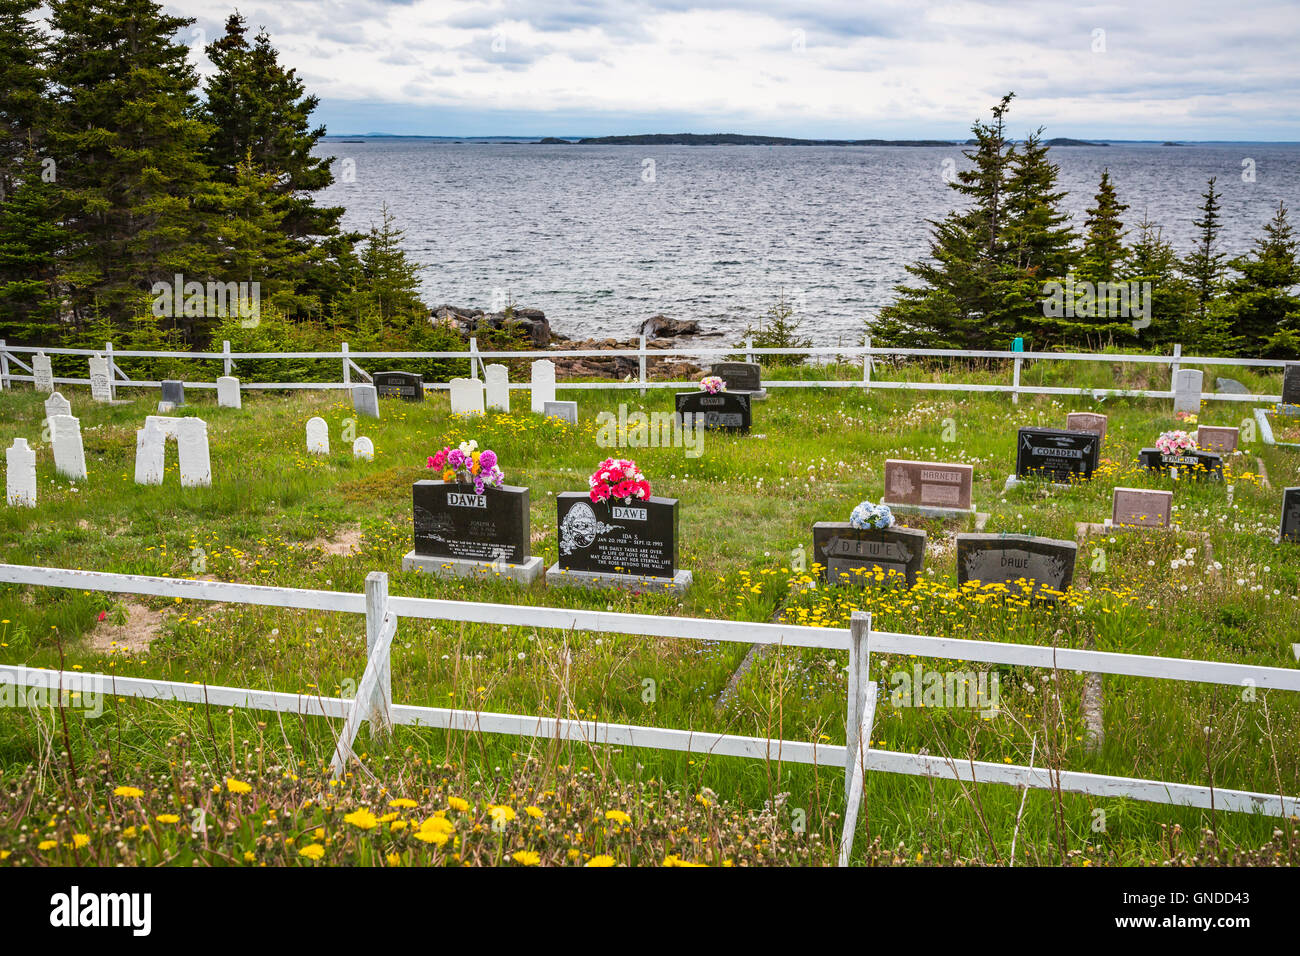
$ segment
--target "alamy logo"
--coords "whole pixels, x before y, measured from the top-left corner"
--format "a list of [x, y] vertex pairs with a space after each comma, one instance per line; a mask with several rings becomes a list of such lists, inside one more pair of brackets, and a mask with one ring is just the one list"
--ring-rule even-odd
[[95, 927], [106, 928], [130, 928], [136, 937], [148, 936], [151, 931], [151, 893], [81, 893], [78, 886], [73, 885], [68, 893], [56, 893], [51, 898], [50, 926], [61, 928]]
[[962, 708], [979, 709], [982, 716], [991, 717], [999, 713], [1000, 681], [998, 673], [967, 671], [942, 671], [926, 670], [917, 662], [911, 671], [899, 670], [890, 675], [890, 702], [894, 707], [939, 708], [957, 709]]
[[1069, 273], [1064, 282], [1050, 281], [1044, 284], [1043, 313], [1045, 317], [1120, 318], [1130, 319], [1134, 330], [1144, 329], [1151, 324], [1151, 283], [1076, 282], [1073, 273]]
[[151, 311], [155, 317], [223, 318], [236, 315], [244, 327], [256, 327], [260, 321], [260, 282], [218, 282], [210, 280], [205, 283], [194, 281], [185, 282], [183, 274], [176, 274], [170, 283], [161, 281], [154, 283], [151, 289], [153, 300]]

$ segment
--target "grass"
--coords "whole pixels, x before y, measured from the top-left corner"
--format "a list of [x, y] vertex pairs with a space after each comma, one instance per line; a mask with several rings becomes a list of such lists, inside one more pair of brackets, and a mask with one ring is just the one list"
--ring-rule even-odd
[[[214, 487], [180, 489], [172, 445], [163, 487], [133, 484], [134, 435], [154, 396], [123, 406], [94, 405], [82, 388], [66, 392], [81, 420], [90, 479], [74, 487], [55, 475], [39, 397], [21, 388], [0, 395], [0, 436], [26, 436], [38, 450], [39, 506], [0, 510], [0, 559], [14, 563], [360, 591], [367, 571], [387, 571], [392, 594], [844, 627], [853, 609], [871, 610], [877, 629], [1295, 667], [1290, 644], [1300, 632], [1300, 551], [1275, 542], [1283, 486], [1297, 484], [1299, 456], [1254, 442], [1226, 460], [1224, 483], [1172, 481], [1137, 468], [1137, 451], [1175, 423], [1167, 401], [1066, 399], [847, 389], [775, 389], [756, 409], [753, 436], [708, 435], [700, 458], [673, 448], [628, 448], [658, 493], [680, 499], [680, 562], [696, 579], [686, 596], [518, 587], [494, 579], [445, 581], [399, 570], [410, 543], [411, 487], [434, 449], [472, 437], [498, 452], [509, 483], [531, 487], [533, 553], [556, 560], [555, 493], [583, 489], [594, 464], [614, 451], [596, 445], [598, 410], [671, 411], [671, 392], [582, 391], [578, 427], [522, 413], [456, 420], [439, 395], [422, 404], [382, 401], [382, 421], [358, 420], [337, 394], [244, 394], [243, 410], [220, 409], [201, 393], [190, 410], [210, 423]], [[563, 792], [591, 818], [611, 801], [637, 808], [727, 807], [729, 856], [706, 852], [709, 823], [683, 816], [691, 841], [625, 835], [615, 862], [824, 863], [838, 840], [842, 772], [788, 764], [399, 728], [390, 742], [361, 740], [367, 754], [338, 789], [321, 774], [333, 750], [333, 722], [112, 698], [95, 720], [69, 710], [0, 709], [0, 849], [8, 866], [73, 852], [82, 833], [97, 862], [183, 860], [199, 835], [181, 824], [174, 843], [142, 851], [118, 832], [129, 823], [112, 789], [128, 785], [144, 792], [138, 811], [188, 820], [198, 807], [224, 835], [207, 862], [310, 862], [244, 825], [319, 795], [292, 819], [315, 829], [326, 811], [387, 813], [377, 787], [410, 796], [422, 821], [459, 793], [477, 808], [451, 842], [460, 862], [511, 862], [513, 852], [537, 852], [542, 863], [587, 863], [597, 834], [570, 823], [539, 837], [480, 842], [488, 804], [523, 810], [526, 790]], [[732, 645], [403, 620], [393, 647], [393, 699], [402, 703], [577, 716], [638, 724], [843, 743], [846, 654], [781, 648], [757, 658], [726, 703], [718, 701], [747, 649]], [[883, 683], [874, 746], [972, 758], [1283, 793], [1300, 793], [1300, 703], [1294, 694], [1116, 677], [1103, 681], [1103, 742], [1090, 748], [1081, 675], [998, 667], [999, 711], [915, 705], [889, 693], [916, 661], [873, 657], [873, 675]], [[10, 586], [0, 588], [0, 662], [347, 696], [364, 668], [364, 633], [354, 616]], [[1050, 792], [1008, 789], [871, 773], [855, 861], [1007, 863], [1014, 836], [1018, 862], [1145, 864], [1219, 856], [1298, 862], [1292, 822]], [[859, 500], [880, 498], [886, 457], [973, 463], [976, 505], [990, 516], [985, 530], [1074, 539], [1076, 522], [1101, 522], [1115, 485], [1174, 489], [1175, 529], [1082, 538], [1073, 592], [1055, 608], [956, 584], [954, 536], [966, 523], [904, 519], [930, 533], [925, 569], [913, 590], [882, 579], [860, 587], [812, 587], [815, 569], [801, 570], [815, 520], [843, 520]], [[1071, 410], [1101, 410], [1110, 416], [1102, 467], [1094, 481], [1061, 488], [1031, 481], [1004, 494], [1018, 426], [1062, 427]], [[321, 863], [448, 862], [382, 825], [377, 832], [333, 831]], [[1027, 365], [1022, 382], [1102, 387], [1159, 387], [1164, 370], [1044, 361]], [[148, 649], [125, 644], [137, 604], [164, 615]], [[330, 423], [331, 455], [307, 456], [303, 427], [314, 414]], [[252, 791], [235, 805], [203, 797], [230, 775], [249, 782]], [[911, 365], [875, 372], [878, 380], [939, 378], [953, 371]], [[1206, 424], [1234, 424], [1249, 411], [1228, 402], [1202, 409]], [[979, 362], [959, 380], [1007, 381], [1005, 366]], [[374, 462], [351, 459], [350, 432], [374, 439]], [[1213, 369], [1269, 392], [1279, 387], [1253, 370]], [[970, 671], [973, 665], [931, 660], [931, 669]], [[769, 379], [809, 375], [807, 369], [768, 371]], [[330, 545], [357, 537], [351, 554]]]

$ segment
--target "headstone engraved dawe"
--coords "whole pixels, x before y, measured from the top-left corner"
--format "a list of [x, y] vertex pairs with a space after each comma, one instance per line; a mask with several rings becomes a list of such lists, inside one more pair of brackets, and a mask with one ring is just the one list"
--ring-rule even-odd
[[858, 529], [846, 522], [818, 522], [813, 525], [815, 562], [821, 566], [823, 579], [830, 583], [860, 584], [874, 579], [874, 572], [878, 567], [888, 579], [891, 571], [902, 577], [909, 586], [914, 584], [923, 564], [927, 533], [923, 530], [895, 526], [887, 529]]
[[542, 573], [542, 558], [528, 555], [530, 539], [529, 488], [516, 486], [486, 487], [479, 494], [473, 485], [437, 480], [423, 480], [413, 484], [414, 548], [403, 560], [403, 570], [417, 569], [440, 576], [501, 575], [527, 585]]
[[1058, 592], [1066, 590], [1072, 581], [1077, 553], [1076, 542], [1019, 534], [958, 534], [957, 539], [958, 584], [976, 580], [985, 585], [995, 583], [1014, 585], [1023, 580], [1029, 583], [1028, 590], [1039, 591], [1045, 587]]
[[557, 496], [559, 561], [547, 571], [547, 584], [591, 584], [603, 586], [645, 586], [648, 590], [661, 589], [685, 590], [691, 582], [691, 572], [677, 569], [677, 500], [652, 496], [646, 500], [592, 502], [586, 492], [565, 492]]

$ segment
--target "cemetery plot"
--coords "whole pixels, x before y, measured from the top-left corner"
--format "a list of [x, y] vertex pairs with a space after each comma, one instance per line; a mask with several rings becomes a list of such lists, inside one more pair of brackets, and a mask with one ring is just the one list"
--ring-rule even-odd
[[410, 402], [422, 402], [424, 398], [423, 378], [421, 374], [402, 371], [375, 372], [372, 377], [372, 382], [379, 398], [397, 398]]
[[662, 586], [684, 589], [690, 583], [690, 572], [677, 569], [678, 513], [677, 500], [651, 496], [648, 500], [592, 502], [588, 493], [566, 492], [557, 496], [559, 561], [547, 572], [547, 584], [569, 583], [626, 586], [645, 579]]

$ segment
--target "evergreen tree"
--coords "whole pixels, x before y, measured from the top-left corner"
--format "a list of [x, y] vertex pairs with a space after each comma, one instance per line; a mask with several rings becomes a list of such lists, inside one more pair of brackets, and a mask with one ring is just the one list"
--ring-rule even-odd
[[1196, 291], [1180, 272], [1181, 264], [1174, 247], [1162, 238], [1162, 230], [1145, 217], [1137, 227], [1137, 236], [1129, 251], [1126, 266], [1127, 280], [1149, 295], [1150, 325], [1135, 329], [1140, 341], [1149, 348], [1183, 341], [1188, 338], [1196, 307]]
[[340, 312], [360, 317], [369, 314], [382, 325], [400, 317], [422, 316], [427, 310], [419, 298], [419, 282], [415, 265], [411, 263], [401, 245], [404, 234], [385, 202], [381, 209], [381, 222], [372, 225], [353, 270], [354, 278], [351, 293], [340, 297]]
[[1220, 194], [1215, 189], [1216, 177], [1210, 177], [1200, 210], [1202, 216], [1192, 222], [1199, 232], [1196, 248], [1183, 265], [1184, 273], [1192, 283], [1196, 293], [1196, 310], [1189, 337], [1194, 348], [1207, 354], [1230, 354], [1238, 345], [1231, 332], [1230, 323], [1216, 299], [1222, 289], [1226, 256], [1220, 249], [1221, 213]]
[[1122, 215], [1130, 207], [1120, 202], [1110, 178], [1108, 169], [1104, 169], [1094, 201], [1094, 206], [1088, 209], [1079, 272], [1081, 278], [1095, 282], [1113, 282], [1118, 280], [1126, 255], [1123, 239], [1126, 233], [1123, 227]]
[[1293, 232], [1284, 203], [1279, 202], [1278, 208], [1250, 253], [1231, 260], [1229, 266], [1240, 275], [1228, 283], [1225, 295], [1224, 313], [1230, 318], [1232, 334], [1242, 341], [1242, 346], [1248, 354], [1260, 357], [1289, 357], [1300, 354], [1300, 296], [1295, 293], [1300, 281], [1300, 263], [1296, 260], [1300, 245]]

